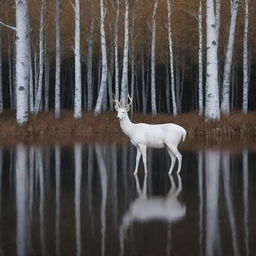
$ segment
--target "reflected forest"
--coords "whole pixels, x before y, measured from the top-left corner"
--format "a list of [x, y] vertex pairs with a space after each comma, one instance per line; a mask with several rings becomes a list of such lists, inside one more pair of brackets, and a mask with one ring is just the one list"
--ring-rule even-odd
[[168, 155], [158, 151], [149, 151], [149, 163], [150, 175], [133, 176], [130, 172], [133, 168], [134, 148], [126, 144], [122, 145], [114, 143], [108, 144], [82, 145], [77, 143], [72, 146], [61, 147], [60, 145], [44, 146], [27, 146], [20, 144], [14, 147], [0, 150], [0, 188], [3, 193], [0, 198], [2, 207], [0, 209], [0, 246], [2, 255], [16, 255], [177, 255], [253, 255], [255, 251], [254, 243], [255, 231], [255, 207], [249, 203], [255, 192], [255, 175], [252, 170], [255, 165], [255, 154], [245, 149], [239, 152], [232, 152], [220, 149], [192, 151], [183, 150], [184, 158], [182, 180], [180, 175], [166, 175], [169, 163]]
[[125, 103], [129, 94], [133, 99], [132, 111], [155, 114], [165, 112], [174, 114], [193, 111], [205, 116], [206, 120], [219, 119], [221, 113], [227, 114], [233, 110], [255, 110], [255, 91], [253, 83], [256, 77], [255, 69], [256, 25], [252, 15], [256, 9], [256, 2], [248, 0], [207, 0], [182, 0], [178, 1], [168, 0], [54, 0], [29, 0], [17, 1], [9, 0], [0, 2], [0, 112], [9, 109], [17, 110], [16, 118], [18, 123], [27, 122], [28, 113], [37, 114], [42, 111], [54, 110], [56, 119], [61, 117], [61, 109], [74, 109], [74, 118], [80, 119], [83, 110], [92, 111], [97, 115], [106, 110], [113, 110], [113, 97]]

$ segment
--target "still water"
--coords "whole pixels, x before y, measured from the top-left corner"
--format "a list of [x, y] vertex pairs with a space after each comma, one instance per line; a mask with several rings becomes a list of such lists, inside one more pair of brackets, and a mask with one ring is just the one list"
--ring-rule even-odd
[[107, 144], [83, 145], [79, 144], [63, 147], [58, 145], [42, 146], [28, 146], [20, 144], [14, 147], [0, 149], [0, 255], [103, 255], [137, 255], [256, 255], [256, 209], [255, 205], [256, 193], [256, 154], [245, 149], [237, 152], [224, 151], [219, 149], [189, 150], [181, 150], [183, 161], [181, 175], [168, 176], [170, 162], [168, 154], [163, 150], [148, 151], [148, 163], [150, 174], [144, 177], [143, 168], [141, 163], [138, 177], [133, 176], [136, 152], [130, 144]]

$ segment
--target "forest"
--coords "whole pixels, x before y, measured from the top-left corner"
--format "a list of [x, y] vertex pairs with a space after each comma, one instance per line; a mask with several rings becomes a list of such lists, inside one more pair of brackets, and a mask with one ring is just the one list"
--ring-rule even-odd
[[247, 0], [85, 0], [0, 0], [0, 113], [9, 109], [16, 110], [16, 121], [21, 124], [28, 121], [29, 114], [36, 115], [40, 112], [53, 110], [56, 118], [60, 118], [62, 109], [74, 109], [74, 119], [81, 118], [83, 111], [93, 111], [96, 116], [107, 110], [114, 110], [113, 99], [120, 99], [124, 105], [129, 94], [133, 99], [132, 112], [156, 113], [170, 113], [174, 115], [181, 113], [195, 111], [204, 116], [206, 120], [218, 120], [221, 114], [229, 114], [233, 109], [245, 112], [256, 109], [254, 82], [256, 78], [256, 22], [252, 14], [256, 12], [256, 2]]

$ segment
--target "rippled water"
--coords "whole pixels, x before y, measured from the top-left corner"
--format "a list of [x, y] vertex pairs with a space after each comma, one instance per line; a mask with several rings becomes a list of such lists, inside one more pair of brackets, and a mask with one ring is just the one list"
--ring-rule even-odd
[[255, 197], [256, 197], [255, 153], [249, 152], [245, 149], [235, 153], [220, 150], [182, 151], [183, 161], [181, 175], [168, 176], [170, 162], [168, 154], [163, 150], [148, 151], [149, 176], [144, 177], [143, 168], [141, 162], [138, 178], [132, 175], [135, 163], [136, 152], [132, 146], [114, 144], [102, 145], [84, 145], [76, 144], [70, 147], [50, 146], [26, 146], [19, 143], [15, 148], [0, 148], [0, 255], [132, 255], [255, 255], [256, 219]]

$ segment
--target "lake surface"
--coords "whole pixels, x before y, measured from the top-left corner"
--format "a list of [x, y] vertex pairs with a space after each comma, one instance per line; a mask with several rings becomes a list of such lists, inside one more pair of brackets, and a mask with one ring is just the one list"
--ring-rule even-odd
[[181, 150], [183, 157], [181, 175], [168, 176], [170, 160], [166, 150], [149, 150], [148, 155], [149, 174], [145, 178], [141, 162], [137, 178], [133, 176], [136, 153], [134, 148], [129, 144], [114, 144], [77, 145], [62, 147], [58, 145], [42, 146], [27, 146], [22, 144], [12, 147], [0, 149], [0, 255], [120, 255], [158, 255], [256, 255], [255, 239], [256, 235], [256, 154], [245, 149], [235, 152], [224, 151], [219, 149], [189, 150]]

